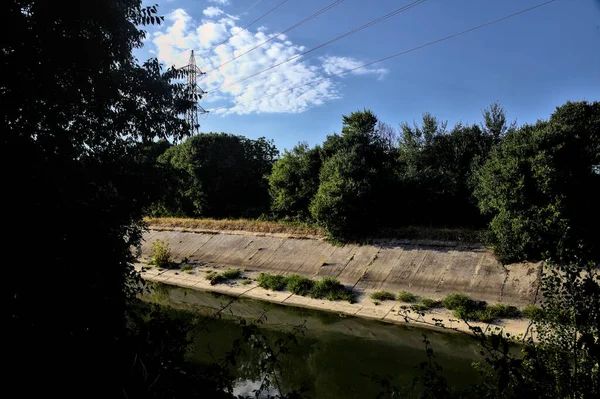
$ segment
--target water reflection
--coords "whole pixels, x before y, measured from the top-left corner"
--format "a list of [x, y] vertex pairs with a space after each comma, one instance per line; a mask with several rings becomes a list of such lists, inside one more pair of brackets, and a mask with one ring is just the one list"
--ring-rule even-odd
[[[470, 363], [480, 360], [478, 347], [473, 341], [460, 335], [443, 333], [352, 317], [341, 317], [333, 313], [290, 307], [246, 299], [240, 299], [230, 304], [222, 319], [211, 322], [208, 328], [197, 336], [188, 360], [202, 367], [222, 357], [231, 349], [233, 342], [241, 337], [242, 330], [235, 318], [256, 319], [266, 311], [266, 320], [260, 329], [270, 342], [285, 338], [293, 326], [306, 322], [306, 331], [304, 336], [299, 337], [298, 345], [291, 345], [289, 355], [281, 358], [281, 373], [276, 374], [283, 393], [304, 386], [310, 398], [356, 398], [375, 397], [380, 391], [380, 387], [370, 381], [370, 377], [374, 374], [381, 376], [392, 376], [398, 384], [409, 384], [417, 373], [418, 364], [426, 359], [423, 341], [423, 333], [427, 334], [435, 353], [437, 362], [443, 367], [443, 374], [457, 389], [475, 382], [476, 375]], [[175, 307], [184, 308], [197, 314], [209, 315], [231, 301], [230, 297], [211, 293], [166, 286], [161, 289], [161, 301]], [[235, 394], [253, 396], [253, 391], [260, 386], [262, 376], [256, 351], [245, 351], [237, 360], [235, 373], [236, 377]], [[271, 389], [270, 394], [278, 393]]]

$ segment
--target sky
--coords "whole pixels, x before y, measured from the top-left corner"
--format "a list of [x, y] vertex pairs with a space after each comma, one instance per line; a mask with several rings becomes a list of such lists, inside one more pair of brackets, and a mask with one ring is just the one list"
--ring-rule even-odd
[[[337, 76], [341, 72], [423, 45], [538, 4], [545, 0], [425, 0], [381, 22], [305, 54], [301, 54], [415, 1], [406, 0], [159, 0], [159, 14], [165, 17], [164, 25], [145, 27], [148, 33], [143, 47], [134, 54], [141, 61], [154, 57], [166, 65], [180, 67], [188, 63], [191, 48], [195, 51], [197, 65], [206, 73], [197, 82], [206, 93], [199, 104], [210, 112], [200, 117], [201, 132], [226, 132], [256, 138], [263, 136], [274, 141], [279, 150], [289, 149], [302, 140], [314, 145], [319, 144], [330, 134], [341, 131], [342, 116], [357, 110], [370, 109], [383, 121], [396, 128], [400, 123], [418, 121], [424, 112], [431, 112], [450, 126], [456, 123], [480, 123], [482, 109], [498, 100], [504, 108], [508, 118], [522, 124], [549, 118], [554, 109], [568, 100], [600, 100], [600, 0], [556, 0], [546, 5], [489, 26]], [[335, 5], [282, 35], [278, 35], [331, 4]], [[247, 28], [243, 29], [270, 10], [269, 14]], [[261, 71], [280, 63], [268, 71]]]

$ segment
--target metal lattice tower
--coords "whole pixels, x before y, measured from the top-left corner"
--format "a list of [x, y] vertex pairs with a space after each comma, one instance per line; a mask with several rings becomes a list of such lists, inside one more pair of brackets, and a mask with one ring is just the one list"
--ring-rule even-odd
[[206, 74], [197, 67], [193, 49], [191, 53], [188, 64], [182, 68], [186, 72], [188, 89], [190, 94], [190, 100], [196, 104], [196, 108], [186, 111], [185, 115], [185, 119], [188, 123], [190, 127], [190, 135], [194, 135], [194, 133], [198, 133], [199, 124], [198, 121], [198, 114], [204, 114], [209, 113], [197, 103], [205, 93], [205, 92], [197, 86], [197, 77]]

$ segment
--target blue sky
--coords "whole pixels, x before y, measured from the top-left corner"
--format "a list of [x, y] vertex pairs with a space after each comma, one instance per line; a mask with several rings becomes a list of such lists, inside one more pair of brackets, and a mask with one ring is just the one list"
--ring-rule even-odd
[[[345, 0], [325, 13], [220, 68], [222, 63], [266, 40], [326, 6], [335, 0], [290, 0], [245, 31], [240, 30], [283, 0], [163, 0], [158, 11], [167, 18], [164, 25], [150, 28], [144, 48], [136, 53], [140, 61], [154, 56], [168, 65], [180, 66], [186, 63], [191, 48], [195, 49], [199, 66], [208, 73], [199, 84], [210, 93], [200, 104], [212, 111], [201, 122], [201, 131], [227, 132], [254, 138], [262, 136], [274, 139], [280, 151], [304, 140], [313, 145], [322, 142], [327, 135], [341, 130], [341, 115], [369, 107], [383, 121], [395, 126], [404, 121], [418, 120], [423, 112], [429, 111], [452, 126], [456, 122], [480, 122], [482, 109], [494, 101], [500, 101], [510, 118], [522, 124], [549, 117], [555, 107], [569, 100], [600, 100], [600, 0], [557, 0], [545, 6], [507, 20], [339, 77], [331, 74], [427, 43], [537, 4], [543, 0], [429, 0], [376, 25], [230, 87], [224, 86], [301, 53], [411, 2], [407, 0]], [[299, 85], [305, 86], [256, 101], [248, 101]], [[201, 56], [233, 33], [237, 34], [225, 44]]]

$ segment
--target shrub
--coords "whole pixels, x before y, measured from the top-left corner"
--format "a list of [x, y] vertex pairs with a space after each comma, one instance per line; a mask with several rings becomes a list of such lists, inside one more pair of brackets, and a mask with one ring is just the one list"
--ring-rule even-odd
[[451, 294], [445, 297], [442, 301], [442, 305], [446, 308], [450, 310], [454, 310], [460, 308], [471, 308], [475, 307], [475, 301], [468, 296], [464, 294], [457, 293], [455, 294]]
[[286, 283], [286, 289], [295, 294], [304, 296], [309, 294], [313, 288], [314, 284], [314, 281], [308, 278], [295, 274], [285, 277]]
[[171, 253], [168, 242], [163, 241], [158, 239], [154, 241], [151, 248], [152, 258], [149, 263], [158, 267], [159, 268], [170, 268], [173, 264]]
[[469, 320], [476, 320], [488, 322], [493, 320], [493, 316], [486, 308], [486, 303], [483, 301], [477, 301], [464, 294], [450, 294], [442, 300], [442, 305], [453, 312], [454, 317]]
[[497, 305], [490, 306], [485, 310], [489, 311], [494, 318], [516, 318], [521, 317], [522, 313], [517, 307], [511, 305], [499, 304], [495, 304]]
[[208, 272], [205, 276], [205, 279], [210, 280], [212, 280], [217, 274], [218, 273], [214, 271], [210, 271], [212, 272]]
[[260, 273], [257, 279], [259, 287], [276, 291], [280, 291], [285, 288], [287, 283], [285, 277], [282, 275], [277, 275], [264, 273]]
[[544, 312], [542, 308], [536, 305], [531, 305], [531, 304], [524, 307], [521, 312], [523, 316], [532, 320], [540, 320], [544, 317]]
[[395, 300], [395, 297], [393, 293], [387, 291], [381, 290], [377, 291], [370, 294], [370, 298], [377, 301], [391, 300]]
[[329, 300], [347, 300], [351, 303], [354, 303], [355, 299], [355, 294], [352, 290], [347, 288], [339, 282], [336, 278], [327, 277], [315, 282], [310, 294], [314, 298], [325, 298]]
[[430, 298], [422, 298], [420, 301], [420, 305], [425, 306], [427, 309], [432, 308], [439, 307], [441, 304], [441, 302], [437, 300]]
[[225, 282], [229, 280], [236, 279], [241, 277], [241, 273], [240, 269], [229, 269], [225, 271], [215, 275], [210, 279], [211, 283], [211, 285], [213, 285]]
[[401, 291], [398, 295], [398, 300], [404, 302], [410, 303], [415, 302], [417, 301], [417, 297], [413, 294], [409, 292], [405, 291]]
[[186, 263], [186, 264], [183, 265], [179, 268], [183, 271], [190, 271], [194, 268], [191, 265]]
[[251, 283], [251, 280], [249, 279], [245, 279], [241, 281], [240, 280], [240, 284], [245, 285], [247, 285]]

